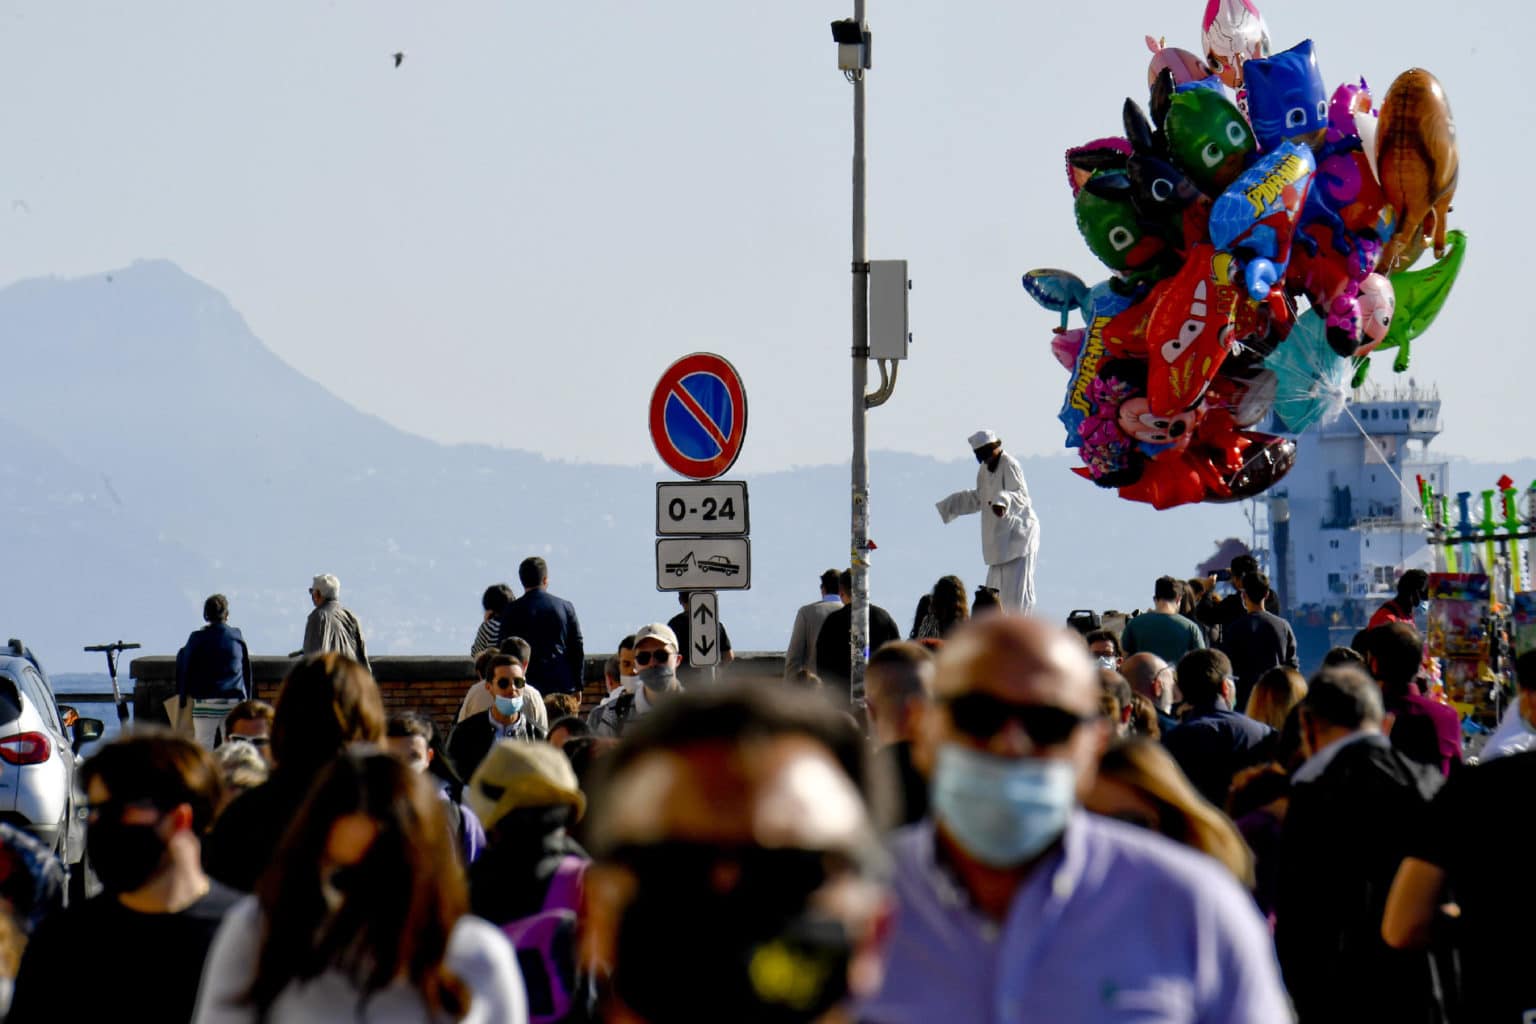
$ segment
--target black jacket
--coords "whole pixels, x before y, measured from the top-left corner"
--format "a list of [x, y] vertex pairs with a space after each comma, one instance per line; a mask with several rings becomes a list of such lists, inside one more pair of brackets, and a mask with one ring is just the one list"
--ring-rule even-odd
[[1237, 682], [1237, 706], [1244, 709], [1249, 694], [1260, 676], [1270, 669], [1281, 666], [1299, 669], [1296, 640], [1290, 624], [1278, 616], [1267, 611], [1248, 612], [1224, 626], [1219, 647], [1230, 659]]
[[1218, 808], [1224, 807], [1227, 794], [1234, 776], [1243, 769], [1267, 761], [1272, 753], [1274, 729], [1229, 709], [1224, 702], [1189, 712], [1180, 723], [1162, 738], [1165, 747], [1200, 793]]
[[304, 801], [319, 770], [283, 771], [278, 768], [266, 782], [237, 797], [219, 816], [203, 845], [203, 863], [208, 874], [231, 888], [244, 892], [252, 892], [259, 877], [272, 861], [282, 838]]
[[1415, 762], [1393, 749], [1384, 739], [1370, 738], [1348, 742], [1316, 780], [1294, 783], [1281, 834], [1276, 899], [1276, 945], [1284, 977], [1302, 1024], [1320, 1022], [1391, 1021], [1395, 1024], [1428, 1024], [1439, 1020], [1439, 1000], [1427, 953], [1393, 951], [1379, 936], [1386, 898], [1400, 862], [1421, 825], [1430, 799], [1443, 781], [1436, 768]]
[[471, 780], [476, 769], [499, 738], [513, 738], [529, 740], [544, 740], [545, 734], [533, 722], [529, 714], [521, 714], [518, 719], [517, 736], [504, 737], [505, 728], [491, 719], [491, 712], [487, 710], [471, 716], [456, 724], [449, 738], [447, 753], [451, 764], [460, 779]]
[[[822, 625], [816, 641], [816, 673], [831, 696], [837, 693], [844, 704], [850, 701], [851, 650], [850, 643], [852, 611], [850, 605], [845, 605], [830, 614]], [[894, 621], [885, 610], [871, 603], [869, 607], [869, 620], [868, 653], [872, 654], [886, 643], [901, 640], [901, 634]]]
[[531, 589], [507, 606], [500, 616], [498, 634], [502, 641], [515, 636], [528, 642], [531, 648], [531, 660], [527, 667], [527, 679], [542, 693], [578, 693], [582, 691], [585, 658], [582, 634], [574, 607], [570, 602], [550, 594], [545, 588]]

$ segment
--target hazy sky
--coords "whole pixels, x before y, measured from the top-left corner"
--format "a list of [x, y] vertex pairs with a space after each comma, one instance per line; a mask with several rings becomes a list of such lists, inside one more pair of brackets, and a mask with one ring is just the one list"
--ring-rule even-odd
[[[485, 441], [582, 461], [654, 462], [644, 423], [648, 391], [665, 364], [691, 349], [714, 349], [732, 358], [748, 382], [752, 427], [740, 468], [748, 472], [845, 458], [848, 434], [848, 234], [851, 89], [838, 72], [827, 22], [851, 13], [851, 0], [747, 2], [320, 0], [0, 1], [0, 280], [104, 270], [144, 257], [167, 257], [226, 293], [280, 356], [360, 408], [440, 441]], [[870, 0], [876, 66], [869, 76], [871, 256], [911, 260], [914, 346], [894, 401], [871, 416], [871, 445], [955, 457], [977, 425], [994, 425], [1017, 452], [1059, 451], [1058, 409], [1065, 377], [1046, 346], [1052, 318], [1021, 293], [1018, 274], [1035, 265], [1065, 266], [1094, 281], [1104, 275], [1076, 234], [1061, 161], [1064, 148], [1117, 130], [1124, 96], [1145, 100], [1146, 33], [1198, 49], [1201, 0], [1111, 0], [1052, 4], [917, 0]], [[1439, 325], [1415, 346], [1412, 374], [1445, 397], [1443, 451], [1499, 458], [1526, 452], [1536, 359], [1527, 312], [1494, 297], [1525, 294], [1533, 200], [1519, 183], [1533, 170], [1532, 5], [1505, 0], [1379, 4], [1271, 0], [1264, 7], [1277, 50], [1312, 36], [1330, 83], [1365, 75], [1381, 96], [1399, 70], [1423, 65], [1441, 77], [1457, 113], [1463, 172], [1452, 221], [1471, 235], [1465, 274]]]

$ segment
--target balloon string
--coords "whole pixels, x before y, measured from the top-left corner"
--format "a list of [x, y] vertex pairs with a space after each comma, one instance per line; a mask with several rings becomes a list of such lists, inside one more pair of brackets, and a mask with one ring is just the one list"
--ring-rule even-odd
[[1365, 429], [1348, 404], [1346, 402], [1345, 411], [1362, 435], [1371, 446], [1382, 461], [1382, 464], [1393, 478], [1399, 485], [1401, 492], [1413, 499], [1417, 500], [1418, 496], [1416, 490], [1411, 490], [1399, 475], [1393, 468], [1385, 453], [1372, 436]]
[[[1361, 435], [1372, 448], [1386, 470], [1399, 485], [1400, 492], [1417, 501], [1418, 495], [1416, 490], [1411, 490], [1393, 467], [1385, 452], [1365, 428], [1353, 411], [1351, 401], [1347, 398], [1341, 404], [1343, 412], [1347, 414]], [[1323, 368], [1309, 351], [1302, 349], [1300, 353], [1313, 373], [1312, 380], [1315, 386], [1304, 393], [1304, 397], [1314, 397], [1318, 394], [1316, 387], [1328, 390], [1328, 383], [1325, 378]], [[1297, 321], [1300, 315], [1291, 296], [1282, 292], [1284, 300], [1290, 311], [1293, 323]], [[1309, 308], [1306, 315], [1313, 315], [1314, 311]]]

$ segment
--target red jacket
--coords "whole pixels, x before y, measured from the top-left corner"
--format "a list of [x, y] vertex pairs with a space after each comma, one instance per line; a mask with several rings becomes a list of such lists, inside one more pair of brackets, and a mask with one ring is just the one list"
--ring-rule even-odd
[[1412, 625], [1414, 621], [1412, 611], [1403, 612], [1395, 599], [1392, 599], [1383, 604], [1370, 618], [1367, 628], [1371, 629], [1398, 622], [1405, 622]]

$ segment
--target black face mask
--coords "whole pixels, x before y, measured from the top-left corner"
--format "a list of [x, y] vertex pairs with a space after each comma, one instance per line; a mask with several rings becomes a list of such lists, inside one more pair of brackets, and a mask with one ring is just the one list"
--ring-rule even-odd
[[974, 451], [975, 458], [978, 464], [984, 464], [988, 462], [990, 458], [990, 451], [986, 449]]
[[[788, 885], [745, 864], [737, 886], [721, 894], [709, 886], [710, 868], [699, 864], [700, 870], [668, 870], [662, 878], [642, 872], [637, 895], [626, 909], [618, 933], [613, 989], [629, 1008], [653, 1024], [699, 1018], [704, 1011], [711, 1019], [749, 1024], [792, 1024], [817, 1020], [846, 997], [852, 945], [843, 922], [804, 906], [810, 893], [792, 883]], [[780, 854], [806, 856], [803, 851], [751, 851], [765, 861]], [[677, 976], [678, 964], [688, 964], [686, 981]]]
[[86, 839], [86, 850], [91, 867], [107, 893], [115, 895], [134, 891], [150, 881], [166, 858], [166, 845], [153, 824], [126, 825], [116, 818], [100, 817], [88, 824]]

